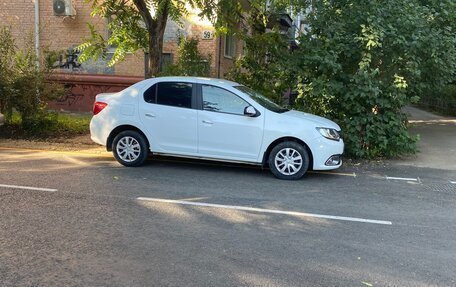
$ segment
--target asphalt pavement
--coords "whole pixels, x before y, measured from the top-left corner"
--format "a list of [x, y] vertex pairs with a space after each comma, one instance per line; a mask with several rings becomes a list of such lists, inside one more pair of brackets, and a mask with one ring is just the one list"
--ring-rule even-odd
[[334, 172], [309, 174], [299, 181], [283, 181], [275, 179], [269, 171], [254, 167], [208, 162], [179, 160], [171, 158], [154, 158], [141, 168], [123, 168], [107, 153], [98, 155], [66, 152], [44, 152], [20, 149], [0, 149], [0, 286], [271, 286], [456, 286], [456, 183], [455, 170], [391, 164], [350, 165]]

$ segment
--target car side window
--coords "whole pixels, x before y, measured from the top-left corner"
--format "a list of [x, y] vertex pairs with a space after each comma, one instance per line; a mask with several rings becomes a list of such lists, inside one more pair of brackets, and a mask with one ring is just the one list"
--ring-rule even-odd
[[145, 91], [143, 95], [144, 99], [145, 102], [150, 103], [156, 103], [156, 92], [157, 84], [154, 84]]
[[209, 85], [202, 85], [203, 110], [225, 113], [240, 115], [244, 115], [244, 109], [251, 105], [235, 94], [224, 89], [217, 87]]
[[192, 98], [192, 90], [193, 86], [191, 83], [169, 82], [162, 82], [157, 84], [156, 101], [157, 104], [177, 107], [186, 108], [191, 108]]

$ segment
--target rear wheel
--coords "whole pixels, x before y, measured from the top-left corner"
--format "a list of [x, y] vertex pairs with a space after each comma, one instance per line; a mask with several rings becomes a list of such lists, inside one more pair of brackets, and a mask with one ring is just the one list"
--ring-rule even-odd
[[272, 149], [268, 159], [270, 169], [274, 176], [280, 179], [289, 180], [294, 180], [299, 179], [307, 172], [309, 165], [309, 156], [307, 151], [305, 147], [300, 144], [296, 142], [291, 141], [287, 141], [278, 144]]
[[148, 154], [148, 148], [144, 136], [137, 132], [132, 130], [128, 130], [119, 133], [114, 139], [112, 146], [112, 149], [114, 156], [118, 162], [125, 166], [133, 167], [142, 165], [147, 158]]

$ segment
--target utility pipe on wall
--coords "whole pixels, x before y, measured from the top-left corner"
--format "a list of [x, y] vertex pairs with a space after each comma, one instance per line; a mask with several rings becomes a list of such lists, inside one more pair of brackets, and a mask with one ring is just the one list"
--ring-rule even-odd
[[35, 10], [35, 45], [36, 63], [36, 67], [39, 68], [40, 66], [40, 38], [39, 19], [40, 15], [39, 10], [39, 0], [34, 0]]

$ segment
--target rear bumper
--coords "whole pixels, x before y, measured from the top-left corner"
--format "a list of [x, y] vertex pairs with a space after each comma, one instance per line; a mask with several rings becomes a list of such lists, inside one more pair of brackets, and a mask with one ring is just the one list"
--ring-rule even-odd
[[105, 146], [107, 142], [107, 137], [108, 139], [110, 129], [107, 126], [103, 125], [101, 118], [99, 117], [94, 116], [91, 120], [90, 125], [90, 130], [91, 140], [98, 144]]

